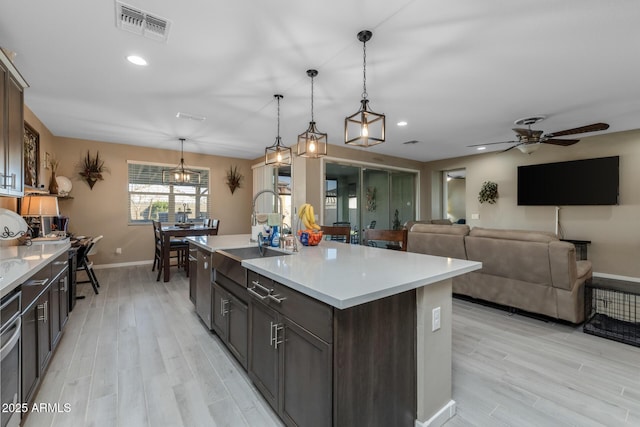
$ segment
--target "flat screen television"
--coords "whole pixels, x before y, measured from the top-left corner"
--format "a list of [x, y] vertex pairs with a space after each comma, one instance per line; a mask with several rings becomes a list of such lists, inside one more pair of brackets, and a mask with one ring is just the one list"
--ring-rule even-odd
[[617, 205], [619, 192], [619, 156], [524, 166], [518, 167], [517, 197], [519, 206], [555, 206], [578, 205]]

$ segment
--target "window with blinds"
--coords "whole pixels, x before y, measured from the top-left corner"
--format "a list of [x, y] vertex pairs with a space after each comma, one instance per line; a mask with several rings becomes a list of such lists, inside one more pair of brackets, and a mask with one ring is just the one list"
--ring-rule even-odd
[[152, 219], [163, 222], [180, 222], [209, 217], [210, 207], [209, 180], [209, 169], [189, 167], [201, 173], [200, 183], [170, 184], [164, 184], [162, 178], [162, 170], [172, 168], [173, 165], [158, 164], [128, 161], [128, 206], [129, 224], [139, 224], [150, 223]]

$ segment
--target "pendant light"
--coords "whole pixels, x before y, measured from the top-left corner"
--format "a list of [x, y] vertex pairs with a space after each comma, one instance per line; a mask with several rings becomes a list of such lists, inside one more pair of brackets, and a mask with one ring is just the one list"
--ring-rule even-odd
[[308, 129], [303, 133], [298, 136], [297, 152], [298, 156], [309, 158], [318, 158], [327, 155], [327, 134], [318, 131], [314, 119], [314, 78], [318, 75], [318, 71], [314, 69], [309, 70], [307, 70], [307, 74], [311, 79], [311, 120]]
[[181, 145], [181, 156], [180, 163], [176, 167], [169, 169], [164, 169], [162, 173], [163, 184], [200, 184], [201, 172], [189, 169], [185, 165], [183, 155], [184, 138], [179, 138]]
[[360, 110], [354, 114], [345, 119], [345, 144], [357, 146], [368, 147], [381, 143], [385, 141], [385, 115], [376, 113], [370, 110], [368, 104], [369, 102], [366, 87], [366, 42], [370, 40], [373, 32], [366, 30], [358, 32], [357, 39], [363, 43], [363, 90]]
[[291, 165], [292, 149], [281, 144], [280, 129], [280, 101], [284, 96], [276, 93], [274, 96], [277, 100], [277, 136], [274, 144], [265, 148], [265, 164], [275, 166]]

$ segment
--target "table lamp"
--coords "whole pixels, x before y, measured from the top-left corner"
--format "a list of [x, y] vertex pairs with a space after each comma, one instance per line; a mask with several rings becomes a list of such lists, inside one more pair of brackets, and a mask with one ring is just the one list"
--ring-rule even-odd
[[47, 233], [44, 232], [44, 217], [55, 217], [59, 215], [58, 201], [56, 196], [42, 195], [28, 195], [23, 198], [21, 208], [21, 214], [23, 217], [40, 218], [39, 237], [45, 237]]

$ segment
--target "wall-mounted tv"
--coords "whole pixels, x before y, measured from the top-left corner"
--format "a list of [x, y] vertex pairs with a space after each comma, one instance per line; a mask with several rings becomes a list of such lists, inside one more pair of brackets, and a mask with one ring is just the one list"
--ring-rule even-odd
[[578, 205], [619, 205], [619, 156], [543, 164], [522, 166], [518, 167], [517, 197], [519, 206], [555, 206]]

